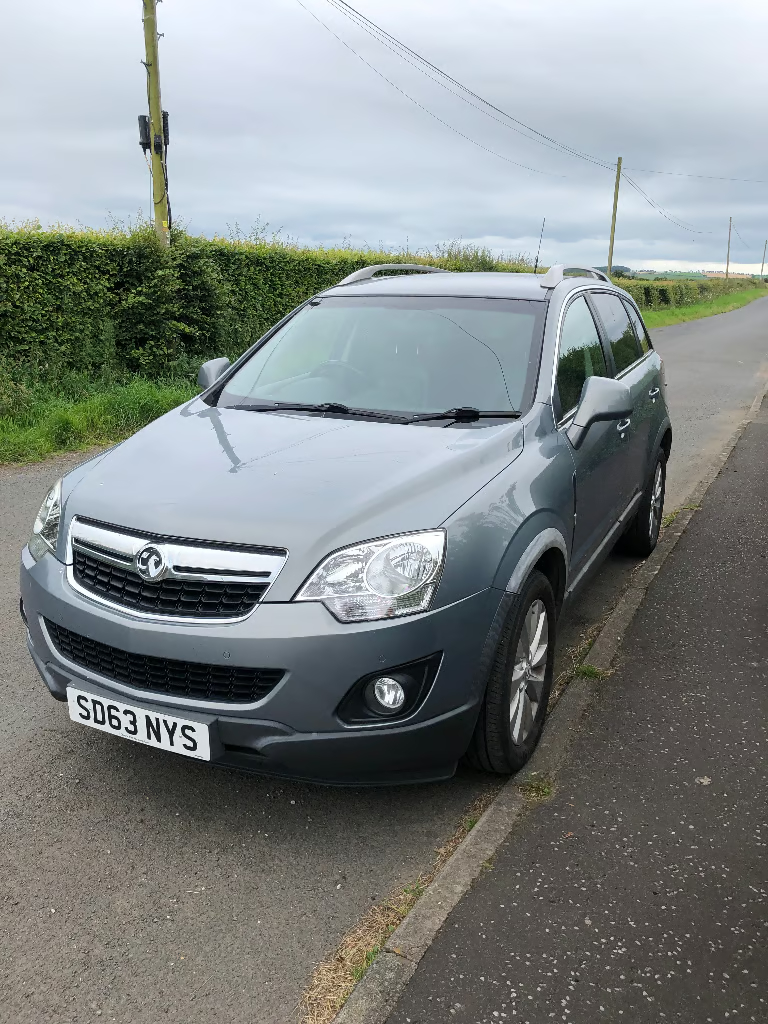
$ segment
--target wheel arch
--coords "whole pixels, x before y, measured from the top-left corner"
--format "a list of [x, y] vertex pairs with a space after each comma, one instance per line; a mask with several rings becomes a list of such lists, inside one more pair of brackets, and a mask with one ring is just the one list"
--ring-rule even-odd
[[566, 589], [567, 571], [565, 557], [560, 547], [551, 547], [544, 551], [532, 569], [542, 572], [548, 579], [552, 587], [558, 612], [562, 606]]
[[666, 429], [659, 443], [659, 447], [664, 451], [666, 460], [669, 460], [671, 452], [672, 442], [672, 432], [671, 425], [667, 424]]
[[673, 435], [672, 434], [672, 426], [668, 416], [665, 416], [663, 421], [659, 426], [656, 433], [654, 446], [649, 453], [653, 464], [655, 462], [656, 454], [660, 449], [664, 451], [667, 461], [671, 453]]
[[521, 591], [527, 578], [534, 569], [540, 571], [550, 580], [558, 609], [562, 604], [567, 584], [568, 548], [562, 532], [553, 526], [548, 526], [535, 535], [522, 552], [505, 587], [506, 592], [515, 594]]

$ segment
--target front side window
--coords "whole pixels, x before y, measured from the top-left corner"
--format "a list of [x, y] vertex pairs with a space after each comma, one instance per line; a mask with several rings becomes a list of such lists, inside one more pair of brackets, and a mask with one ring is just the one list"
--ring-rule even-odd
[[606, 293], [593, 293], [592, 297], [605, 329], [612, 351], [617, 373], [621, 372], [637, 360], [641, 354], [638, 342], [623, 303], [618, 295]]
[[567, 308], [561, 331], [558, 368], [556, 380], [560, 398], [562, 414], [566, 414], [575, 408], [579, 401], [583, 386], [589, 376], [607, 376], [605, 359], [598, 332], [592, 314], [584, 297], [579, 295]]
[[624, 301], [624, 305], [627, 310], [642, 350], [643, 354], [647, 353], [652, 348], [646, 328], [640, 316], [630, 303]]
[[329, 296], [304, 307], [254, 354], [225, 385], [217, 404], [240, 408], [280, 402], [310, 404], [338, 403], [353, 408], [398, 413], [435, 413], [458, 407], [473, 407], [483, 411], [521, 410], [530, 399], [538, 369], [545, 303], [531, 300], [431, 297], [378, 297]]

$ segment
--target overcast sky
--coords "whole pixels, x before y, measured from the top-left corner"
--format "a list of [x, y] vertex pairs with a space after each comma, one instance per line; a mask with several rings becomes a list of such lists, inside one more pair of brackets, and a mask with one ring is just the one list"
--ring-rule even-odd
[[[170, 191], [175, 217], [194, 233], [226, 235], [237, 223], [246, 232], [259, 220], [303, 243], [428, 247], [460, 237], [511, 253], [536, 251], [542, 218], [547, 217], [541, 261], [606, 262], [614, 173], [531, 141], [439, 87], [320, 0], [166, 0], [158, 6], [163, 105], [171, 114]], [[637, 5], [589, 0], [355, 0], [357, 9], [487, 100], [549, 137], [610, 163], [620, 154], [631, 175], [657, 204], [701, 233], [684, 230], [664, 218], [624, 182], [621, 191], [614, 262], [637, 267], [724, 266], [729, 216], [733, 216], [732, 262], [759, 269], [768, 228], [768, 135], [765, 131], [768, 3], [761, 0], [647, 0]], [[147, 111], [140, 0], [27, 0], [4, 9], [3, 101], [1, 105], [0, 219], [104, 226], [112, 218], [126, 222], [149, 210], [149, 174], [138, 142], [137, 115]], [[681, 176], [679, 172], [766, 181], [760, 184]], [[343, 46], [312, 14], [361, 55]]]

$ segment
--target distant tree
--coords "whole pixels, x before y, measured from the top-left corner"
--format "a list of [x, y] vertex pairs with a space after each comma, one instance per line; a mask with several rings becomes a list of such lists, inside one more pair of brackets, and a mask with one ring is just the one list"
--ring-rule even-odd
[[[613, 264], [611, 272], [612, 276], [631, 277], [633, 273], [630, 267]], [[607, 265], [594, 268], [607, 274], [608, 270]]]

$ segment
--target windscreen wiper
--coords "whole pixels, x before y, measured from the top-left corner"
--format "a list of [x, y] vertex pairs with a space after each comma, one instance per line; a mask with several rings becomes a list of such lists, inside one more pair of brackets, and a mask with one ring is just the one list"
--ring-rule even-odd
[[474, 422], [482, 418], [490, 418], [494, 419], [505, 418], [519, 418], [522, 414], [516, 410], [482, 410], [472, 407], [459, 407], [441, 412], [415, 415], [410, 418], [409, 423], [446, 419], [464, 423]]
[[342, 403], [331, 402], [325, 403], [305, 403], [279, 402], [268, 404], [257, 404], [239, 405], [235, 407], [243, 410], [260, 412], [283, 411], [301, 411], [325, 413], [333, 413], [362, 418], [381, 420], [400, 423], [407, 423], [411, 421], [410, 417], [387, 413], [383, 411], [357, 408], [350, 407]]

